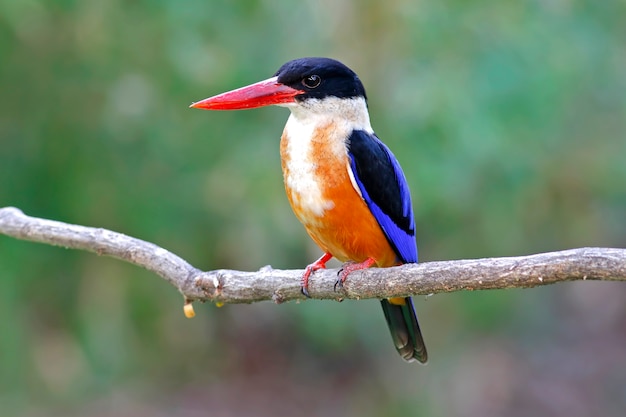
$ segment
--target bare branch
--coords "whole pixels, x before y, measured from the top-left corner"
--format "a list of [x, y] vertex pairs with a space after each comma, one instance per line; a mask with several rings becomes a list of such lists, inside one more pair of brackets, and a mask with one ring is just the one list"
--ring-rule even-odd
[[[574, 280], [601, 280], [626, 281], [626, 249], [606, 248], [582, 248], [527, 256], [419, 263], [384, 269], [373, 268], [352, 274], [341, 289], [333, 291], [337, 276], [337, 270], [321, 270], [316, 272], [310, 283], [310, 296], [316, 299], [354, 299], [379, 298], [469, 290], [516, 288], [526, 288]], [[265, 300], [280, 302], [304, 298], [300, 291], [300, 278], [304, 270], [280, 270], [265, 267], [255, 273], [229, 270], [200, 271], [176, 255], [154, 244], [101, 228], [92, 228], [26, 216], [18, 208], [0, 208], [0, 233], [19, 239], [88, 251], [126, 261], [154, 272], [175, 286], [188, 301], [198, 300], [225, 303], [249, 303]]]

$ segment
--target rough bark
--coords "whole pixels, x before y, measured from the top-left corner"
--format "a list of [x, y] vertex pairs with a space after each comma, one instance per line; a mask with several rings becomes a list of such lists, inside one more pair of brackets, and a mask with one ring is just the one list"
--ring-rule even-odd
[[[318, 270], [311, 279], [309, 290], [312, 299], [349, 299], [383, 298], [457, 291], [514, 288], [527, 288], [567, 281], [590, 280], [626, 281], [626, 249], [608, 248], [581, 248], [526, 256], [429, 262], [382, 269], [374, 268], [351, 274], [342, 288], [334, 289], [338, 270]], [[105, 229], [81, 226], [27, 216], [16, 207], [0, 208], [0, 233], [19, 239], [86, 251], [123, 260], [154, 272], [175, 286], [188, 302], [197, 300], [224, 303], [249, 303], [266, 300], [281, 302], [305, 298], [300, 291], [300, 279], [304, 270], [279, 270], [266, 266], [255, 272], [227, 270], [200, 271], [178, 256], [154, 244]]]

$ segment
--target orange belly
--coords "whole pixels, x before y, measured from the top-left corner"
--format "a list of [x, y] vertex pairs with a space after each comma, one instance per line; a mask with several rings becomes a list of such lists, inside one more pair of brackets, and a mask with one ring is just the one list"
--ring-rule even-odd
[[[334, 200], [337, 205], [326, 213], [322, 223], [310, 225], [303, 223], [308, 233], [323, 251], [330, 253], [336, 258], [343, 262], [349, 261], [362, 262], [369, 258], [373, 258], [379, 267], [398, 265], [397, 257], [376, 221], [363, 201], [359, 197], [359, 201], [348, 201], [350, 199]], [[297, 207], [292, 206], [296, 215], [300, 218]]]
[[[329, 131], [326, 135], [319, 131], [309, 149], [308, 168], [300, 170], [298, 166], [294, 166], [287, 148], [288, 137], [284, 133], [281, 142], [281, 156], [286, 192], [294, 213], [304, 226], [311, 237], [324, 251], [329, 253], [342, 262], [350, 261], [361, 262], [372, 257], [380, 268], [399, 264], [397, 257], [381, 228], [364, 201], [354, 187], [350, 178], [347, 152], [329, 151], [327, 139], [333, 133]], [[297, 180], [315, 182], [314, 193], [315, 202], [311, 202], [307, 193], [308, 187], [298, 187]], [[294, 168], [299, 169], [297, 174], [303, 178], [294, 177]]]

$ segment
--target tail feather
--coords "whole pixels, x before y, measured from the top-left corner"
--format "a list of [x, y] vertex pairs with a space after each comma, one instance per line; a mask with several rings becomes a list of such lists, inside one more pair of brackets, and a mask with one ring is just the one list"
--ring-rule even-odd
[[390, 330], [393, 341], [398, 352], [405, 361], [412, 362], [414, 359], [422, 363], [427, 363], [427, 351], [419, 326], [416, 314], [410, 297], [398, 298], [391, 301], [385, 299], [381, 301], [382, 306], [388, 326]]

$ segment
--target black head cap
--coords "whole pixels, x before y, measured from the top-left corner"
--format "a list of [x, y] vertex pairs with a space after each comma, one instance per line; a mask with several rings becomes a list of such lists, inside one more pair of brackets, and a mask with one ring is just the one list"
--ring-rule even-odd
[[362, 97], [366, 98], [365, 90], [358, 76], [349, 68], [340, 62], [329, 58], [311, 57], [293, 60], [284, 64], [275, 74], [278, 78], [278, 82], [293, 88], [307, 92], [295, 97], [299, 101], [309, 98], [315, 98], [322, 99], [327, 97], [350, 98]]

